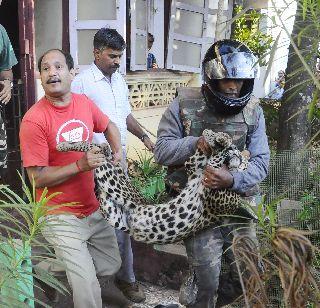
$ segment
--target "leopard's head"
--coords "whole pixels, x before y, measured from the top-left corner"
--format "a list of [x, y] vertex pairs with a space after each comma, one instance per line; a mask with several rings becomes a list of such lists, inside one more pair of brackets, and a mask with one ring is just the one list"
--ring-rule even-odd
[[238, 150], [236, 146], [232, 144], [225, 152], [225, 163], [228, 167], [229, 170], [234, 170], [241, 171], [246, 170], [248, 165], [248, 161], [246, 157]]
[[209, 129], [205, 129], [202, 134], [204, 136], [205, 140], [210, 146], [214, 154], [223, 150], [231, 146], [232, 142], [232, 138], [226, 133], [222, 132], [213, 132], [213, 131]]

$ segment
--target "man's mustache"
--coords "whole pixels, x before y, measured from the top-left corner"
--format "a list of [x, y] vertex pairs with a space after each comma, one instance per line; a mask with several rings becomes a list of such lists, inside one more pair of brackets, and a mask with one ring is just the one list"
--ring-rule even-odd
[[62, 81], [58, 78], [50, 78], [52, 79], [48, 79], [46, 83], [48, 84], [53, 83], [60, 82]]

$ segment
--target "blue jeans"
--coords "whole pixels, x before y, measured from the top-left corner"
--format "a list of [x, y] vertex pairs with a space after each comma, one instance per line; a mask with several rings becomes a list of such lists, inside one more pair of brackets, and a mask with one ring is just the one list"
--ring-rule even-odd
[[133, 269], [133, 256], [131, 244], [131, 240], [129, 234], [126, 233], [120, 230], [115, 229], [118, 244], [121, 258], [122, 262], [120, 269], [117, 273], [116, 276], [119, 280], [123, 280], [130, 283], [135, 282], [135, 277]]
[[[131, 283], [135, 282], [135, 277], [133, 269], [133, 256], [131, 244], [131, 240], [129, 234], [117, 229], [115, 229], [115, 231], [119, 248], [121, 258], [122, 262], [120, 269], [117, 273], [116, 276], [119, 280], [123, 280], [127, 282]], [[122, 151], [123, 157], [123, 166], [125, 170], [127, 170], [126, 159], [126, 151], [124, 146]]]

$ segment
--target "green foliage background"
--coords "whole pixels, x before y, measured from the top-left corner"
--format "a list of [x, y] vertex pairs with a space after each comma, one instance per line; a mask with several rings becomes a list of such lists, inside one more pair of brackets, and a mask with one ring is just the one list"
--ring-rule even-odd
[[264, 15], [257, 11], [252, 9], [248, 12], [245, 12], [242, 6], [236, 6], [235, 13], [240, 16], [235, 20], [234, 25], [234, 30], [232, 36], [233, 39], [236, 39], [246, 44], [252, 51], [262, 62], [262, 64], [265, 64], [264, 57], [270, 50], [273, 42], [273, 37], [270, 35], [261, 31], [260, 28], [260, 23]]

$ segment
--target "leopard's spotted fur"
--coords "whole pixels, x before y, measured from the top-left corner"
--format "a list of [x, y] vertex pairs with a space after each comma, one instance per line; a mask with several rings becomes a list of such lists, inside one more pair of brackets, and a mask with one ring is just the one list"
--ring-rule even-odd
[[241, 170], [246, 168], [246, 160], [232, 143], [231, 137], [224, 133], [215, 133], [210, 130], [206, 130], [202, 133], [211, 147], [213, 153], [208, 157], [199, 150], [185, 163], [188, 174], [188, 182], [186, 186], [177, 197], [165, 204], [147, 204], [147, 200], [135, 189], [120, 165], [115, 166], [110, 162], [112, 157], [109, 145], [96, 145], [84, 142], [72, 143], [61, 143], [56, 147], [60, 151], [87, 151], [94, 146], [100, 147], [106, 157], [106, 162], [101, 166], [95, 169], [95, 178], [97, 189], [97, 195], [102, 213], [108, 222], [116, 228], [128, 232], [135, 240], [150, 243], [171, 243], [185, 238], [193, 232], [209, 226], [217, 221], [219, 215], [232, 215], [241, 204], [241, 197], [236, 193], [227, 189], [221, 190], [211, 190], [202, 185], [203, 169], [207, 164], [219, 169], [224, 163], [230, 168]]

